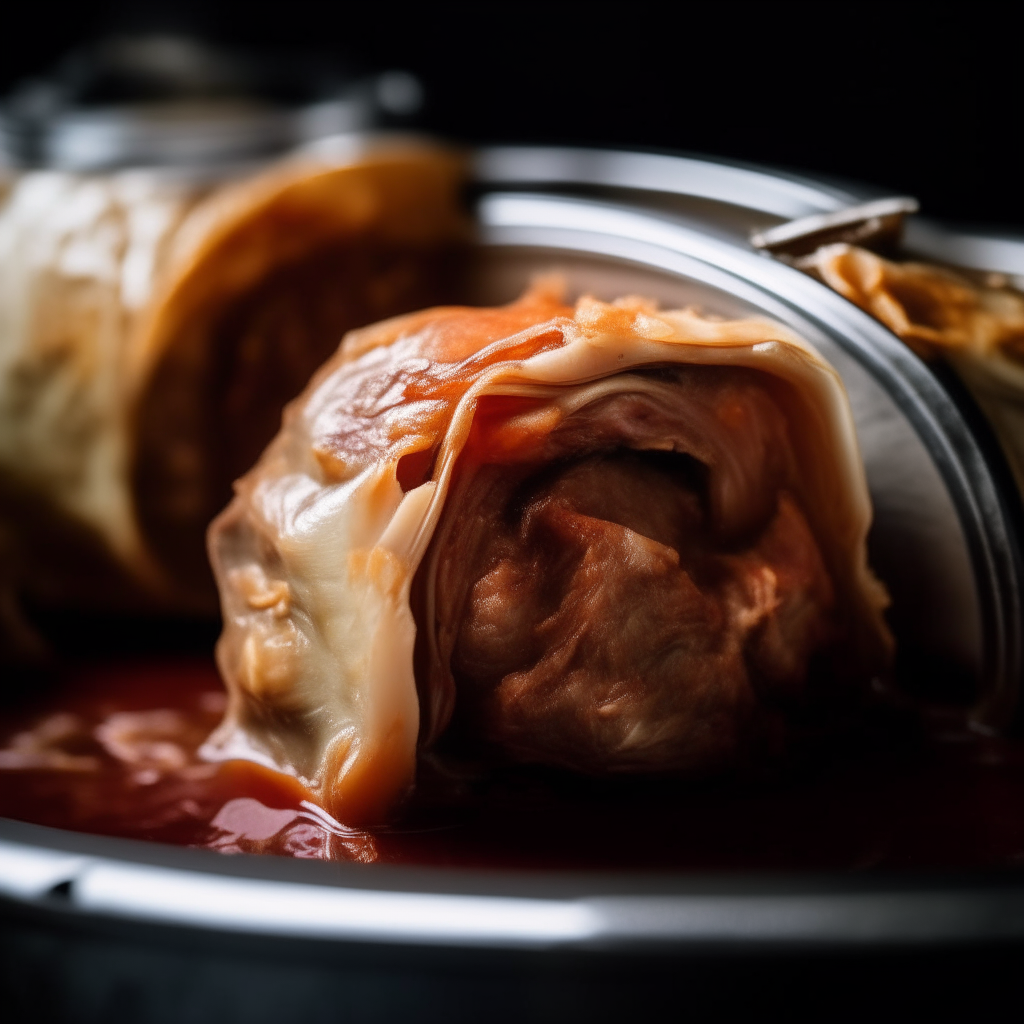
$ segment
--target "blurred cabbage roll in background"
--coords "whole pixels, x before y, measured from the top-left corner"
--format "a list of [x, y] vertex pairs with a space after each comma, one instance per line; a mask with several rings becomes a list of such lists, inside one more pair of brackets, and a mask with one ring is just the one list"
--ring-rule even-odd
[[342, 157], [297, 156], [250, 176], [213, 183], [171, 171], [128, 171], [88, 176], [40, 170], [7, 179], [0, 199], [0, 598], [7, 655], [30, 654], [36, 641], [22, 610], [27, 607], [214, 614], [217, 604], [203, 544], [207, 523], [230, 498], [232, 480], [249, 468], [280, 425], [280, 410], [353, 327], [422, 306], [442, 296], [469, 231], [459, 203], [462, 163], [449, 152], [413, 141], [370, 142]]
[[1003, 447], [1019, 487], [1024, 494], [1024, 295], [997, 279], [1003, 275], [988, 275], [990, 283], [982, 284], [953, 269], [916, 262], [893, 262], [861, 247], [840, 243], [822, 247], [796, 264], [820, 277], [826, 284], [877, 318], [925, 359], [944, 358], [955, 369], [985, 413]]

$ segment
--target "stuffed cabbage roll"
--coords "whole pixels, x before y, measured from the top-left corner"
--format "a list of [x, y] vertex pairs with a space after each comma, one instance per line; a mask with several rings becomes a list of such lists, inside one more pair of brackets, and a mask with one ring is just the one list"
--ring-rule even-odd
[[15, 637], [18, 598], [46, 605], [216, 610], [215, 592], [205, 556], [205, 527], [230, 497], [231, 481], [249, 467], [279, 427], [281, 406], [298, 393], [347, 329], [435, 301], [451, 257], [467, 233], [458, 202], [461, 166], [450, 154], [417, 144], [379, 144], [345, 160], [295, 159], [244, 180], [211, 187], [150, 171], [91, 177], [36, 171], [14, 180], [0, 205], [0, 603]]
[[281, 431], [210, 529], [209, 542], [225, 620], [217, 658], [229, 691], [229, 711], [203, 750], [208, 759], [249, 758], [298, 777], [333, 815], [349, 823], [384, 819], [414, 786], [418, 752], [458, 737], [497, 758], [593, 774], [715, 771], [777, 744], [792, 711], [856, 692], [885, 674], [893, 646], [883, 618], [886, 594], [867, 566], [866, 540], [871, 510], [847, 398], [837, 375], [811, 348], [779, 324], [759, 319], [724, 321], [630, 297], [608, 304], [588, 297], [569, 307], [549, 280], [503, 309], [435, 308], [354, 331], [286, 412]]

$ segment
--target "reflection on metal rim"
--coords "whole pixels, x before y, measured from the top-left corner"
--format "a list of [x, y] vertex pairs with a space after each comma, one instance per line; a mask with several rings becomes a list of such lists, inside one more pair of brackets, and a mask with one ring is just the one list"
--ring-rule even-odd
[[754, 209], [788, 220], [820, 213], [835, 212], [860, 200], [854, 194], [811, 180], [732, 163], [679, 156], [615, 151], [536, 147], [497, 147], [480, 151], [475, 158], [472, 170], [474, 180], [488, 185], [584, 185], [683, 194]]
[[143, 923], [199, 927], [261, 935], [394, 944], [510, 948], [594, 947], [615, 949], [746, 944], [862, 946], [880, 944], [931, 945], [1024, 938], [1024, 888], [1012, 885], [979, 887], [954, 881], [915, 887], [881, 882], [855, 886], [829, 878], [793, 883], [752, 879], [708, 884], [660, 881], [666, 891], [630, 891], [630, 885], [599, 878], [564, 881], [541, 876], [508, 893], [486, 876], [424, 870], [413, 873], [353, 866], [306, 865], [306, 881], [284, 878], [279, 868], [294, 866], [274, 859], [232, 858], [237, 874], [226, 874], [224, 859], [213, 853], [179, 850], [178, 864], [162, 865], [131, 858], [138, 844], [115, 840], [92, 840], [106, 855], [70, 855], [2, 837], [12, 826], [0, 822], [0, 892], [43, 907]]

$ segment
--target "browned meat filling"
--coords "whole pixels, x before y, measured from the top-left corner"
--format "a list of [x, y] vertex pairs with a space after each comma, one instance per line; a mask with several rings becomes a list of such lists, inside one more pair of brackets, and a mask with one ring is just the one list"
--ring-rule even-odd
[[785, 421], [756, 374], [690, 370], [657, 389], [599, 399], [565, 419], [546, 439], [542, 457], [518, 463], [463, 465], [452, 519], [443, 523], [434, 544], [436, 649], [431, 671], [448, 679], [449, 699], [463, 731], [497, 747], [516, 760], [553, 764], [585, 772], [703, 769], [728, 762], [756, 736], [771, 731], [782, 710], [805, 690], [810, 661], [834, 637], [833, 588], [819, 548], [789, 482], [792, 472]]

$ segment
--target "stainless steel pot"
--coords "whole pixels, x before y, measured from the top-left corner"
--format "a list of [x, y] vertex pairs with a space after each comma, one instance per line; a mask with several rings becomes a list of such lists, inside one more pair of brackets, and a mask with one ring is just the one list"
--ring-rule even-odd
[[[706, 160], [639, 154], [505, 148], [476, 154], [476, 185], [480, 240], [466, 298], [483, 302], [507, 301], [536, 272], [558, 267], [572, 290], [607, 297], [633, 292], [730, 316], [757, 313], [788, 323], [834, 363], [849, 390], [876, 512], [870, 547], [874, 565], [893, 593], [892, 619], [907, 656], [903, 667], [946, 665], [974, 682], [976, 700], [964, 710], [980, 728], [1007, 727], [1012, 721], [1022, 666], [1022, 581], [1020, 504], [1000, 451], [963, 390], [925, 364], [877, 322], [801, 272], [756, 253], [747, 242], [751, 231], [865, 198], [829, 185]], [[441, 974], [467, 950], [501, 959], [510, 951], [562, 951], [579, 964], [602, 964], [607, 956], [651, 955], [670, 972], [741, 950], [805, 955], [810, 948], [845, 955], [885, 947], [933, 951], [1024, 940], [1024, 880], [1013, 874], [998, 878], [800, 877], [732, 880], [710, 877], [449, 872], [238, 857], [87, 836], [0, 821], [0, 886], [7, 918], [32, 929], [168, 929], [180, 935], [249, 936], [264, 953], [307, 941], [323, 948], [371, 951], [442, 949]], [[530, 960], [525, 972], [535, 978], [544, 961]], [[602, 990], [588, 966], [589, 992]]]

